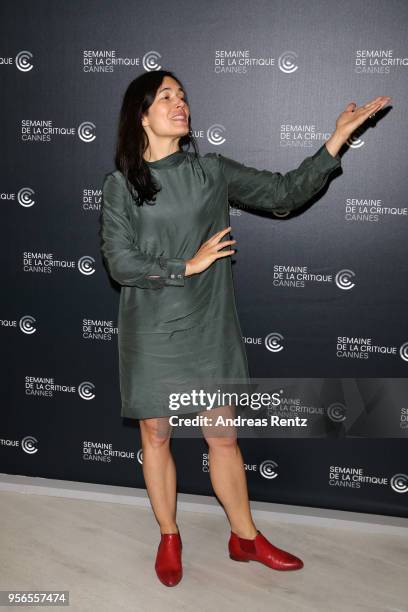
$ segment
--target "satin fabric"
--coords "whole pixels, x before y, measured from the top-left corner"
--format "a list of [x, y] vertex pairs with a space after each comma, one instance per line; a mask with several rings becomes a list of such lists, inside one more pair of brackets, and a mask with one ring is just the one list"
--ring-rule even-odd
[[[137, 419], [174, 415], [175, 411], [169, 409], [168, 394], [172, 390], [187, 389], [201, 381], [205, 384], [229, 379], [244, 382], [249, 380], [248, 364], [235, 302], [231, 256], [221, 257], [203, 272], [185, 277], [186, 260], [191, 258], [205, 241], [217, 232], [229, 226], [229, 203], [272, 212], [292, 211], [300, 207], [322, 188], [332, 171], [342, 165], [338, 154], [334, 158], [323, 144], [314, 154], [305, 158], [297, 168], [284, 174], [250, 167], [217, 153], [209, 153], [196, 159], [194, 153], [180, 150], [148, 164], [153, 177], [161, 187], [154, 205], [136, 206], [122, 173], [117, 170], [106, 175], [104, 180], [101, 225], [101, 249], [109, 274], [121, 287], [118, 320], [118, 346], [121, 401], [121, 416]], [[191, 407], [179, 410], [175, 414], [200, 411]], [[222, 240], [231, 239], [228, 233]]]

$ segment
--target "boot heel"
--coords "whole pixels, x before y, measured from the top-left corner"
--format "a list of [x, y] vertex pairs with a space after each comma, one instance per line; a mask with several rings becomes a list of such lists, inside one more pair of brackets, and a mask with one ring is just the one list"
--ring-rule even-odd
[[250, 560], [244, 559], [240, 559], [234, 556], [233, 557], [230, 553], [229, 557], [233, 560], [243, 562], [247, 562]]

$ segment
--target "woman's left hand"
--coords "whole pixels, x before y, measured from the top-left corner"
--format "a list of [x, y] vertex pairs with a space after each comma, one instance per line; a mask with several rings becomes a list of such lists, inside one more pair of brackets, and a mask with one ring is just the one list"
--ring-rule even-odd
[[338, 117], [336, 121], [336, 129], [337, 133], [342, 135], [346, 141], [354, 131], [372, 115], [378, 111], [390, 101], [392, 97], [386, 96], [379, 96], [362, 106], [357, 107], [356, 103], [352, 102], [347, 105], [345, 110]]

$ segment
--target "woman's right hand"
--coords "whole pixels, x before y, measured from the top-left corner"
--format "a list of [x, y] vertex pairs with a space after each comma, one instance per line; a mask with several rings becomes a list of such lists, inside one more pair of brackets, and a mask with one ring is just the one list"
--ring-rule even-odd
[[228, 256], [234, 253], [234, 249], [223, 251], [219, 250], [230, 244], [236, 243], [236, 240], [221, 241], [222, 237], [231, 230], [231, 225], [215, 234], [202, 244], [196, 253], [191, 259], [187, 260], [185, 273], [185, 277], [202, 272], [206, 269], [218, 258]]

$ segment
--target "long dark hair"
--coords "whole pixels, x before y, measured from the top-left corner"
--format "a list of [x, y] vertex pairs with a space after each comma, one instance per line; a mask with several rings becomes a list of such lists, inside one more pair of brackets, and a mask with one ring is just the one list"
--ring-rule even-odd
[[[163, 70], [146, 72], [134, 79], [128, 86], [124, 95], [120, 112], [117, 137], [115, 160], [116, 168], [121, 171], [126, 179], [128, 188], [136, 205], [141, 206], [145, 200], [149, 204], [154, 203], [155, 197], [160, 190], [160, 186], [155, 184], [149, 168], [142, 156], [149, 144], [147, 135], [141, 123], [143, 114], [145, 114], [155, 99], [157, 91], [166, 75], [175, 79], [184, 90], [187, 103], [187, 92], [179, 79], [171, 71]], [[191, 112], [189, 118], [189, 133], [179, 139], [180, 148], [193, 146], [196, 158], [199, 154], [197, 143], [191, 129]]]

